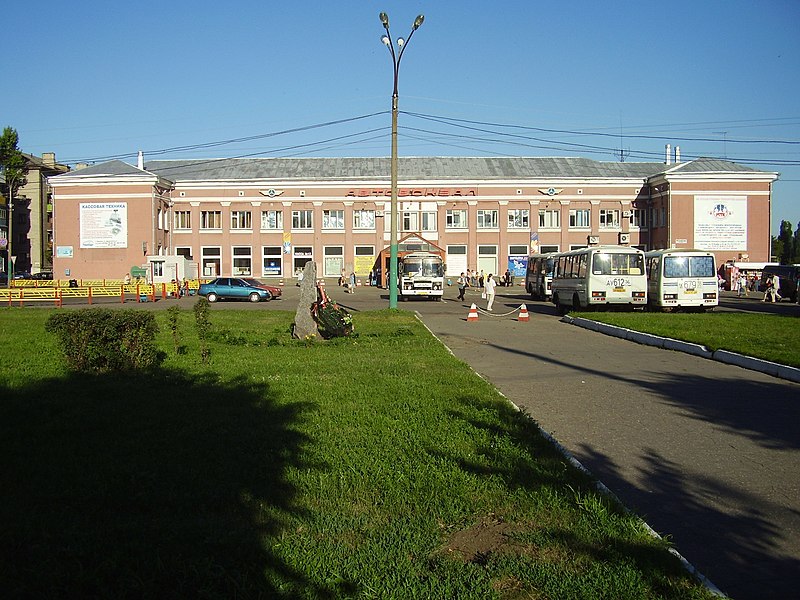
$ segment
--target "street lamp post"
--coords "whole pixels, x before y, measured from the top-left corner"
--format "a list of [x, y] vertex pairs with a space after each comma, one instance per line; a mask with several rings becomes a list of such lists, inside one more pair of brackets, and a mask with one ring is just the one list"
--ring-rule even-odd
[[390, 34], [388, 16], [385, 12], [381, 12], [379, 17], [386, 32], [381, 39], [390, 51], [393, 65], [392, 123], [391, 140], [391, 196], [390, 245], [389, 292], [389, 308], [397, 308], [398, 288], [398, 192], [397, 188], [398, 168], [397, 133], [398, 103], [398, 78], [400, 61], [413, 34], [422, 24], [424, 20], [424, 16], [420, 14], [416, 18], [407, 39], [398, 38], [396, 42], [399, 52], [395, 52], [395, 47]]

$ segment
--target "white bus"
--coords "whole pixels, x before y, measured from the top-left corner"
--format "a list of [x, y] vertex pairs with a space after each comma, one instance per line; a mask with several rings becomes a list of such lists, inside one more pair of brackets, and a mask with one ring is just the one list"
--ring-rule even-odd
[[648, 286], [648, 306], [655, 310], [671, 310], [686, 309], [711, 310], [718, 305], [718, 280], [714, 253], [701, 250], [673, 248], [646, 252], [646, 262]]
[[526, 270], [525, 289], [532, 299], [537, 300], [549, 300], [552, 294], [551, 286], [556, 253], [549, 253], [547, 254], [534, 254], [529, 256]]
[[425, 252], [414, 252], [398, 258], [398, 294], [404, 301], [413, 296], [425, 296], [440, 301], [444, 292], [444, 265], [441, 257], [437, 254]]
[[644, 252], [628, 246], [592, 246], [555, 255], [555, 267], [552, 285], [552, 301], [562, 314], [571, 309], [591, 309], [599, 307], [615, 306], [644, 309], [647, 302], [647, 287]]

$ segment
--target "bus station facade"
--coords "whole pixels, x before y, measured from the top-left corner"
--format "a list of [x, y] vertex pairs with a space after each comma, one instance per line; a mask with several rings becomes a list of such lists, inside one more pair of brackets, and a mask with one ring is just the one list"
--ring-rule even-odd
[[[371, 270], [385, 271], [382, 258], [390, 240], [391, 195], [389, 158], [274, 158], [148, 161], [135, 166], [115, 160], [49, 178], [53, 198], [54, 270], [55, 278], [121, 278], [127, 273], [170, 278], [175, 257], [195, 264], [198, 278], [226, 275], [289, 280], [310, 260], [317, 262], [322, 277], [338, 277], [344, 270], [365, 279]], [[408, 157], [399, 159], [397, 223], [403, 250], [412, 251], [427, 245], [444, 253], [449, 277], [471, 268], [493, 273], [524, 270], [524, 260], [530, 253], [564, 251], [594, 244], [624, 244], [647, 250], [674, 247], [713, 250], [720, 265], [728, 261], [768, 261], [770, 257], [771, 188], [777, 175], [716, 158], [673, 163], [668, 151], [665, 163], [600, 162], [582, 158], [523, 158]]]

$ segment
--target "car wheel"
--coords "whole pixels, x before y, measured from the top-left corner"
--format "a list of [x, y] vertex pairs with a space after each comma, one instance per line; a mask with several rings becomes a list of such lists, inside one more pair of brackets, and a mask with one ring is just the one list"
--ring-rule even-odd
[[209, 303], [213, 303], [217, 301], [219, 296], [215, 293], [212, 292], [207, 294], [207, 299]]
[[249, 301], [255, 303], [259, 302], [261, 298], [260, 299], [260, 295], [256, 292], [254, 292], [249, 295]]

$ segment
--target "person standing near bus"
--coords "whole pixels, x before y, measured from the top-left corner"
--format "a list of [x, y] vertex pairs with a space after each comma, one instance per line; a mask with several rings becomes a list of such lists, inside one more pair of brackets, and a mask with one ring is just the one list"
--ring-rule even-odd
[[491, 272], [485, 280], [484, 285], [484, 291], [487, 301], [487, 306], [486, 310], [491, 312], [495, 296], [495, 291], [496, 283], [493, 278]]

